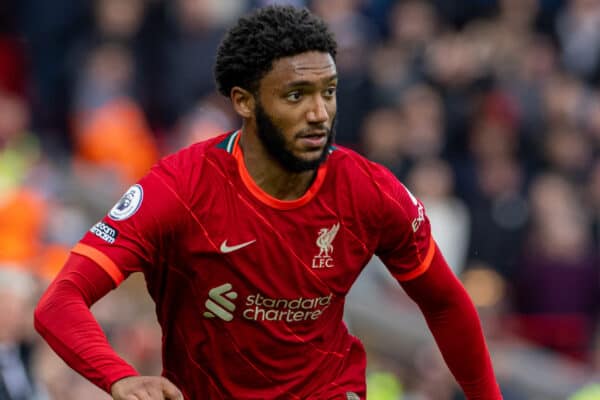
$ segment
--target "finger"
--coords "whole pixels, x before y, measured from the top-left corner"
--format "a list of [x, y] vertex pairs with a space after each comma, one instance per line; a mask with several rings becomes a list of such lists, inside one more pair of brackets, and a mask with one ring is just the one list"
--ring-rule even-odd
[[118, 394], [113, 394], [115, 395], [112, 395], [113, 400], [139, 400], [137, 396], [134, 394], [125, 395], [124, 398], [122, 395]]
[[165, 395], [167, 400], [184, 400], [183, 396], [180, 390], [171, 382], [168, 379], [164, 378], [161, 380], [162, 386], [162, 390]]
[[143, 389], [142, 390], [136, 391], [135, 394], [137, 400], [163, 400], [163, 398], [161, 397], [152, 397], [147, 390]]
[[149, 399], [154, 400], [164, 400], [165, 398], [163, 395], [163, 391], [162, 391], [160, 386], [158, 385], [154, 385], [150, 387], [146, 387], [149, 395]]

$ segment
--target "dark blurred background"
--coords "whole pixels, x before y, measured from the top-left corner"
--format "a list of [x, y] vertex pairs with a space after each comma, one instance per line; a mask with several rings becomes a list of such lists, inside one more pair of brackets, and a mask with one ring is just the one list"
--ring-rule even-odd
[[[389, 167], [426, 204], [436, 240], [478, 307], [506, 399], [600, 399], [600, 262], [600, 0], [299, 0], [279, 2], [308, 7], [326, 19], [339, 41], [338, 141]], [[110, 208], [122, 192], [160, 157], [189, 144], [239, 126], [227, 101], [216, 94], [212, 74], [215, 50], [225, 29], [245, 11], [273, 1], [245, 0], [1, 0], [0, 5], [0, 400], [107, 399], [106, 395], [68, 369], [32, 331], [32, 306], [64, 261], [71, 246]], [[417, 310], [374, 258], [350, 295], [346, 319], [350, 328], [365, 341], [369, 354], [369, 400], [457, 400], [461, 398]], [[92, 308], [116, 349], [143, 373], [160, 373], [160, 336], [142, 278], [135, 276]]]

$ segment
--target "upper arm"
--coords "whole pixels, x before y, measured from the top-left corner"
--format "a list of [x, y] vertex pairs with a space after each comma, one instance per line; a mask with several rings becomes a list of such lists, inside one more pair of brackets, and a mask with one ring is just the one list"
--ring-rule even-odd
[[75, 296], [81, 298], [85, 303], [89, 307], [117, 286], [109, 274], [91, 259], [77, 254], [71, 253], [61, 270], [51, 283], [40, 300], [38, 306], [38, 312], [55, 304], [60, 304], [64, 295]]
[[90, 229], [72, 251], [92, 260], [106, 272], [117, 285], [132, 272], [144, 271], [160, 263], [174, 241], [175, 234], [180, 230], [188, 210], [184, 200], [178, 189], [175, 172], [170, 171], [161, 165], [155, 168], [138, 182], [127, 190], [121, 198], [102, 219]]
[[423, 204], [401, 183], [390, 173], [384, 173], [379, 187], [382, 194], [381, 199], [381, 207], [380, 238], [376, 252], [393, 276], [399, 281], [408, 281], [414, 279], [424, 273], [429, 268], [437, 247], [431, 235], [431, 227]]

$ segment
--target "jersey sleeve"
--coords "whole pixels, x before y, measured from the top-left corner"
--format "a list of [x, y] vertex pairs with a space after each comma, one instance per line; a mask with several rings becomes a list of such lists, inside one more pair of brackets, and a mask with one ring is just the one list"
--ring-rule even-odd
[[379, 228], [379, 241], [375, 252], [398, 281], [407, 281], [418, 277], [428, 269], [435, 253], [436, 246], [431, 234], [431, 227], [423, 204], [388, 170], [378, 166], [375, 172], [375, 180], [380, 193], [381, 206], [379, 212], [380, 223]]
[[103, 218], [93, 226], [73, 248], [71, 252], [87, 257], [99, 265], [111, 277], [117, 286], [132, 272], [143, 271], [160, 264], [166, 258], [175, 234], [182, 226], [187, 210], [184, 191], [178, 182], [180, 178], [178, 169], [169, 159], [165, 159], [151, 169], [149, 173], [128, 189]]

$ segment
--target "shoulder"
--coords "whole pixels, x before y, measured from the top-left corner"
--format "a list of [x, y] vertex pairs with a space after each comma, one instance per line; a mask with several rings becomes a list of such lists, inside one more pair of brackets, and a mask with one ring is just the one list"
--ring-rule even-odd
[[196, 143], [164, 157], [157, 163], [153, 167], [148, 175], [149, 179], [158, 181], [172, 190], [180, 194], [182, 198], [189, 198], [194, 193], [198, 193], [200, 188], [205, 189], [210, 186], [213, 181], [227, 175], [235, 164], [235, 160], [226, 150], [222, 149], [221, 143], [229, 137], [232, 133], [225, 133], [208, 140]]
[[387, 211], [402, 212], [406, 208], [414, 208], [417, 204], [417, 200], [401, 181], [386, 167], [369, 159], [350, 149], [338, 145], [331, 154], [328, 174], [331, 173], [331, 181], [333, 190], [351, 192], [346, 194], [357, 200], [357, 204], [363, 205], [370, 210], [368, 214], [384, 215]]
[[401, 184], [396, 176], [388, 169], [382, 165], [368, 159], [362, 155], [355, 151], [345, 147], [335, 145], [330, 156], [328, 169], [329, 168], [332, 174], [338, 178], [348, 179], [363, 190], [366, 188], [371, 188], [378, 191], [387, 186]]

